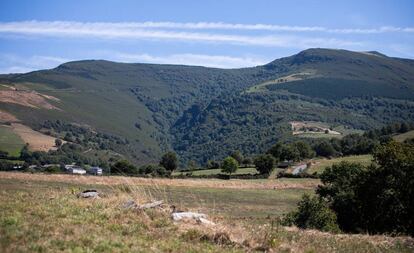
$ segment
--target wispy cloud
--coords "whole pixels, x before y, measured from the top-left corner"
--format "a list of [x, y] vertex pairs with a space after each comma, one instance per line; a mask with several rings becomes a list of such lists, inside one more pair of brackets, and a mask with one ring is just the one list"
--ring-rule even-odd
[[[0, 23], [0, 34], [14, 34], [62, 37], [70, 37], [114, 39], [138, 39], [163, 40], [172, 40], [207, 43], [221, 43], [243, 45], [298, 48], [319, 47], [337, 47], [360, 46], [362, 43], [358, 41], [353, 41], [334, 38], [302, 37], [295, 35], [242, 35], [202, 32], [194, 32], [170, 30], [150, 29], [155, 27], [155, 23], [92, 23], [70, 22], [52, 21], [54, 22], [26, 21], [24, 22], [14, 22]], [[172, 25], [163, 28], [178, 28]], [[217, 26], [222, 23], [209, 23]], [[179, 23], [170, 23], [179, 25]]]
[[[2, 32], [31, 33], [48, 34], [52, 33], [56, 34], [58, 29], [60, 34], [69, 34], [74, 30], [81, 31], [81, 34], [90, 34], [112, 36], [126, 36], [124, 32], [138, 31], [141, 29], [156, 29], [195, 30], [247, 30], [266, 31], [289, 32], [317, 32], [347, 34], [364, 34], [387, 33], [394, 33], [398, 32], [405, 33], [414, 33], [414, 27], [407, 27], [385, 26], [369, 28], [331, 28], [319, 26], [296, 26], [265, 24], [243, 24], [216, 22], [190, 22], [186, 23], [174, 22], [120, 22], [116, 23], [112, 22], [94, 22], [90, 23], [57, 21], [24, 21], [20, 22], [6, 22], [0, 23], [0, 27]], [[99, 33], [97, 29], [103, 29]], [[114, 30], [118, 30], [117, 34]]]

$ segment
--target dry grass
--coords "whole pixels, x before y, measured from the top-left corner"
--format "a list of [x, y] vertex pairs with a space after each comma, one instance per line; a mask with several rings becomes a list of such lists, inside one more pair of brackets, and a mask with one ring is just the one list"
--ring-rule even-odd
[[13, 132], [20, 136], [20, 137], [24, 142], [25, 143], [29, 143], [29, 149], [35, 151], [47, 151], [56, 149], [55, 144], [55, 138], [41, 133], [33, 130], [30, 128], [22, 124], [16, 123], [12, 123], [10, 128], [14, 131]]
[[169, 218], [170, 210], [169, 206], [145, 211], [126, 210], [121, 207], [125, 201], [132, 198], [141, 204], [148, 201], [153, 197], [139, 186], [123, 185], [110, 186], [101, 199], [80, 199], [75, 196], [86, 185], [71, 186], [59, 184], [52, 185], [36, 181], [25, 183], [16, 180], [0, 185], [0, 252], [133, 252], [253, 252], [257, 251], [276, 252], [410, 252], [414, 250], [414, 239], [407, 237], [396, 237], [357, 235], [338, 235], [309, 230], [301, 230], [279, 226], [277, 221], [270, 220], [264, 225], [246, 224], [237, 220], [213, 218], [216, 225], [203, 225], [192, 220], [176, 223]]
[[78, 176], [62, 174], [49, 175], [47, 174], [32, 174], [13, 172], [0, 172], [0, 178], [5, 179], [34, 180], [40, 181], [61, 182], [84, 184], [107, 185], [123, 185], [121, 184], [148, 186], [164, 186], [187, 187], [225, 189], [266, 189], [270, 190], [285, 189], [313, 189], [318, 185], [320, 181], [315, 179], [288, 179], [266, 180], [230, 180], [208, 179], [172, 179], [150, 178], [141, 178], [118, 176], [105, 177], [87, 176]]
[[17, 122], [19, 121], [15, 116], [7, 112], [0, 110], [0, 123]]
[[35, 91], [17, 90], [13, 87], [9, 87], [9, 89], [0, 90], [0, 102], [5, 103], [9, 103], [16, 104], [27, 107], [36, 108], [49, 109], [53, 109], [60, 110], [49, 102], [52, 101], [60, 101], [57, 98], [39, 93]]

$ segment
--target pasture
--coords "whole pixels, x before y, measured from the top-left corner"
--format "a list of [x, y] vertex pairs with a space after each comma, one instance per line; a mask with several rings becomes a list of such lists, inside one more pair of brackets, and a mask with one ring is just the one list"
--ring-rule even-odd
[[354, 156], [337, 157], [339, 158], [328, 159], [324, 158], [320, 159], [316, 159], [311, 162], [315, 163], [307, 170], [307, 173], [311, 174], [315, 172], [320, 173], [327, 167], [329, 167], [336, 163], [339, 163], [343, 161], [351, 162], [360, 163], [364, 165], [369, 165], [373, 159], [372, 155], [352, 155]]

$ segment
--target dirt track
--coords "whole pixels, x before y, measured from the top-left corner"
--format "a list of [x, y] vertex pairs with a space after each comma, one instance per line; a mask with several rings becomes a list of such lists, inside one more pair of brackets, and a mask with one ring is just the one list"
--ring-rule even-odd
[[62, 182], [84, 184], [113, 185], [127, 184], [134, 185], [163, 186], [201, 187], [229, 189], [310, 189], [314, 189], [319, 184], [319, 180], [310, 179], [264, 180], [232, 180], [202, 179], [156, 179], [132, 177], [114, 176], [109, 177], [68, 175], [64, 174], [46, 175], [48, 174], [34, 174], [14, 172], [0, 172], [0, 179], [15, 179], [24, 180], [47, 181]]

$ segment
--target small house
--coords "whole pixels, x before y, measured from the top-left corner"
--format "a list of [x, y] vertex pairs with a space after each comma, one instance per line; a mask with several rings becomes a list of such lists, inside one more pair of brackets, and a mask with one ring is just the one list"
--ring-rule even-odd
[[81, 175], [86, 174], [86, 170], [81, 167], [77, 166], [71, 166], [71, 168], [70, 166], [68, 170], [67, 168], [67, 172], [71, 174], [76, 174]]
[[103, 173], [103, 169], [99, 167], [92, 167], [89, 169], [89, 173], [95, 175], [102, 175]]

